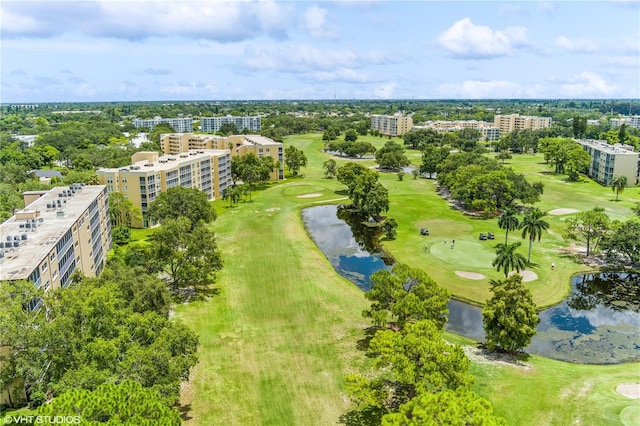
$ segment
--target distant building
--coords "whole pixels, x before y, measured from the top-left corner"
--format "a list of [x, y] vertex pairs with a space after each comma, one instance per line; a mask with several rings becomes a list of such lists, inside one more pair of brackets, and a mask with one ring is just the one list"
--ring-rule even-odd
[[28, 172], [33, 174], [38, 178], [41, 183], [45, 183], [50, 184], [52, 179], [52, 178], [56, 177], [62, 179], [63, 177], [60, 171], [56, 170], [32, 170]]
[[126, 167], [105, 169], [99, 169], [95, 172], [101, 184], [106, 185], [108, 193], [119, 192], [132, 202], [133, 206], [138, 207], [142, 213], [142, 220], [131, 224], [136, 227], [147, 227], [156, 225], [146, 215], [149, 204], [153, 202], [159, 194], [172, 187], [179, 186], [186, 188], [196, 188], [205, 192], [210, 200], [221, 196], [225, 188], [231, 184], [231, 174], [230, 153], [228, 149], [222, 149], [209, 150], [202, 149], [185, 152], [174, 155], [165, 155], [161, 156], [156, 152], [138, 152], [132, 156], [132, 164]]
[[278, 170], [272, 172], [270, 179], [274, 181], [284, 179], [284, 159], [283, 144], [261, 135], [236, 135], [225, 137], [220, 136], [187, 133], [183, 134], [162, 134], [160, 140], [161, 147], [164, 153], [174, 155], [195, 150], [208, 149], [221, 149], [230, 151], [231, 156], [243, 156], [250, 152], [260, 158], [264, 156], [271, 156], [279, 165]]
[[550, 127], [552, 123], [552, 117], [525, 116], [521, 116], [518, 114], [512, 114], [508, 115], [494, 115], [494, 126], [499, 128], [500, 134], [509, 133], [515, 130], [522, 130], [527, 129], [536, 130]]
[[182, 132], [193, 132], [193, 122], [192, 118], [166, 118], [156, 117], [148, 120], [138, 119], [134, 120], [134, 126], [137, 128], [148, 128], [152, 131], [158, 124], [165, 123], [169, 124], [175, 132], [183, 133]]
[[449, 121], [439, 120], [437, 121], [426, 121], [423, 125], [412, 127], [415, 129], [426, 128], [430, 128], [442, 133], [457, 131], [466, 128], [472, 128], [481, 131], [483, 140], [490, 141], [497, 141], [500, 135], [500, 131], [498, 127], [494, 126], [494, 123], [475, 120], [457, 120]]
[[618, 128], [624, 124], [632, 128], [640, 128], [640, 116], [631, 116], [629, 117], [613, 118], [609, 120], [609, 124], [614, 128]]
[[226, 115], [228, 116], [214, 117], [201, 117], [200, 122], [201, 130], [204, 132], [211, 133], [219, 131], [223, 124], [234, 124], [239, 131], [242, 131], [246, 129], [252, 132], [259, 132], [261, 129], [261, 116], [236, 116]]
[[413, 126], [412, 116], [403, 116], [399, 114], [394, 115], [371, 115], [371, 129], [379, 131], [380, 134], [390, 136], [401, 136], [411, 130]]
[[614, 176], [625, 176], [627, 179], [627, 187], [637, 186], [640, 173], [640, 154], [629, 149], [614, 145], [609, 145], [607, 141], [580, 139], [575, 140], [591, 155], [591, 161], [586, 175], [606, 186], [610, 186]]

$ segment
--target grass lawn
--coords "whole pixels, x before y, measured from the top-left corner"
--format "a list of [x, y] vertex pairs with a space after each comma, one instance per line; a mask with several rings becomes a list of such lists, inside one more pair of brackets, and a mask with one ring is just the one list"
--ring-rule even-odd
[[[287, 138], [286, 143], [304, 149], [309, 161], [302, 178], [293, 178], [255, 194], [252, 201], [230, 208], [220, 201], [214, 202], [220, 218], [213, 224], [225, 262], [216, 286], [221, 292], [211, 299], [178, 306], [175, 314], [200, 335], [200, 359], [182, 393], [182, 404], [187, 406], [188, 425], [334, 425], [351, 407], [343, 391], [343, 375], [369, 363], [356, 346], [367, 323], [360, 314], [367, 304], [360, 289], [338, 275], [304, 231], [299, 208], [344, 197], [340, 183], [323, 178], [322, 163], [330, 157], [318, 151], [322, 146], [321, 135], [300, 135]], [[435, 191], [434, 181], [406, 176], [401, 183], [394, 174], [381, 174], [381, 180], [391, 193], [391, 209], [388, 214], [400, 223], [397, 240], [384, 242], [386, 248], [397, 260], [421, 268], [458, 297], [479, 303], [487, 299], [489, 278], [500, 278], [500, 274], [492, 269], [493, 246], [505, 238], [496, 221], [471, 218], [450, 207]], [[621, 424], [620, 417], [634, 419], [634, 402], [614, 392], [616, 384], [639, 380], [640, 364], [609, 366], [584, 366], [531, 357], [525, 367], [473, 359], [474, 390], [489, 400], [510, 425], [571, 424], [575, 423], [592, 425]], [[539, 156], [516, 157], [511, 164], [545, 182], [544, 211], [560, 207], [581, 209], [590, 208], [594, 201], [606, 203], [613, 217], [624, 218], [636, 190], [626, 190], [620, 203], [610, 202], [611, 190], [587, 183], [573, 184], [551, 182], [559, 178], [545, 173]], [[560, 302], [567, 290], [571, 274], [585, 267], [557, 254], [557, 248], [568, 245], [561, 237], [562, 216], [550, 217], [551, 232], [534, 244], [532, 260], [539, 279], [528, 283], [539, 306]], [[455, 276], [456, 270], [484, 273], [488, 278], [479, 282]], [[495, 232], [495, 241], [478, 241], [478, 232]], [[473, 343], [455, 335], [446, 335], [450, 340], [467, 344]], [[381, 146], [387, 139], [369, 137], [363, 138]], [[443, 243], [444, 238], [457, 240], [453, 250]], [[419, 228], [429, 227], [430, 237], [420, 236]], [[376, 164], [371, 160], [358, 160], [368, 166]], [[300, 198], [306, 194], [322, 194], [313, 198]], [[410, 153], [416, 165], [420, 155]], [[557, 263], [553, 272], [548, 265]], [[516, 234], [509, 241], [520, 239]], [[526, 256], [526, 244], [521, 250]]]

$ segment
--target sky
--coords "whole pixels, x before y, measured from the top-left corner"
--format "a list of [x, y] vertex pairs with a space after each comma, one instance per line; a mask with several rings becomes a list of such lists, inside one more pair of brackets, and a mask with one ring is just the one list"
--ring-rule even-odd
[[1, 0], [0, 5], [0, 103], [192, 100], [434, 99], [539, 99], [543, 98], [584, 99], [640, 98], [640, 1], [469, 1], [148, 1], [55, 1]]

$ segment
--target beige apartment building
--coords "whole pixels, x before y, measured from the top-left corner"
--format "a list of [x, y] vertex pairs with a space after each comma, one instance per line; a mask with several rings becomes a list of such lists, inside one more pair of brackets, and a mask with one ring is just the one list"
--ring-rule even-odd
[[627, 179], [627, 187], [633, 187], [639, 183], [640, 167], [640, 153], [615, 145], [611, 145], [606, 141], [582, 139], [575, 139], [591, 156], [591, 161], [587, 173], [588, 176], [606, 186], [610, 186], [614, 177], [619, 176], [625, 176]]
[[[111, 229], [108, 212], [108, 202], [107, 187], [100, 185], [87, 185], [75, 184], [69, 187], [59, 187], [46, 191], [30, 191], [23, 194], [25, 207], [0, 225], [0, 281], [27, 280], [32, 282], [36, 288], [41, 288], [45, 291], [70, 286], [72, 273], [77, 270], [90, 277], [98, 276], [106, 264], [107, 254], [111, 247]], [[18, 401], [25, 399], [24, 389], [20, 386], [20, 380], [16, 379], [11, 385], [0, 390], [0, 405], [12, 405]], [[0, 341], [0, 356], [8, 356], [9, 348]], [[42, 299], [35, 299], [28, 308], [35, 310], [41, 306]]]
[[210, 200], [221, 196], [225, 188], [231, 184], [231, 167], [229, 150], [215, 149], [198, 149], [173, 155], [165, 155], [161, 156], [156, 152], [138, 152], [132, 156], [132, 165], [120, 168], [100, 169], [96, 172], [99, 182], [107, 187], [107, 193], [116, 192], [121, 193], [132, 202], [133, 206], [138, 207], [142, 213], [142, 219], [131, 224], [135, 227], [147, 227], [156, 225], [146, 217], [146, 211], [150, 203], [156, 199], [157, 195], [172, 187], [179, 186], [186, 188], [196, 188], [205, 192]]
[[232, 157], [237, 156], [241, 156], [252, 153], [261, 159], [264, 156], [271, 156], [279, 165], [278, 169], [272, 172], [270, 179], [274, 181], [284, 179], [284, 159], [283, 144], [266, 137], [259, 135], [235, 135], [226, 137], [188, 133], [161, 134], [161, 148], [165, 154], [175, 155], [192, 151], [197, 150], [209, 149], [228, 150]]
[[494, 115], [494, 126], [499, 128], [500, 134], [509, 133], [515, 130], [523, 130], [525, 129], [536, 130], [550, 127], [552, 123], [551, 117], [521, 116], [518, 114], [512, 114], [508, 115]]
[[439, 133], [444, 133], [458, 131], [467, 128], [472, 128], [478, 130], [482, 133], [482, 139], [488, 141], [495, 141], [499, 140], [500, 132], [499, 128], [494, 125], [494, 123], [475, 120], [454, 120], [450, 121], [438, 120], [436, 121], [426, 121], [420, 126], [414, 126], [413, 129], [431, 129], [435, 130]]
[[408, 116], [403, 116], [399, 114], [394, 115], [371, 115], [371, 130], [378, 130], [380, 134], [394, 137], [402, 135], [410, 131], [413, 127], [412, 117]]

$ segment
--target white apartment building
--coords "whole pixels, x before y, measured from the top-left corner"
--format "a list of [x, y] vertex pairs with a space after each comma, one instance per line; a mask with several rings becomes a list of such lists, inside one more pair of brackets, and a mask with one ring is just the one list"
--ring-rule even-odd
[[261, 129], [261, 116], [236, 116], [226, 115], [228, 116], [214, 117], [201, 117], [200, 121], [201, 131], [211, 133], [219, 131], [222, 125], [229, 123], [234, 124], [239, 131], [246, 129], [253, 132], [259, 132]]
[[494, 120], [494, 126], [499, 128], [500, 134], [509, 133], [515, 130], [522, 130], [527, 129], [536, 130], [550, 127], [552, 123], [552, 117], [525, 116], [521, 116], [518, 114], [511, 114], [509, 115], [495, 115]]
[[591, 156], [591, 161], [586, 175], [606, 186], [610, 186], [614, 176], [625, 176], [627, 179], [627, 187], [632, 187], [638, 184], [640, 172], [640, 154], [624, 148], [618, 145], [611, 145], [606, 141], [582, 139], [575, 139]]
[[427, 121], [421, 126], [413, 126], [417, 129], [424, 128], [430, 128], [442, 133], [457, 131], [467, 128], [472, 128], [481, 131], [483, 140], [490, 141], [498, 141], [500, 134], [500, 129], [493, 124], [493, 123], [475, 120], [456, 120], [450, 121], [439, 120], [435, 121]]
[[609, 119], [609, 123], [613, 128], [617, 128], [625, 124], [632, 128], [640, 128], [640, 116], [637, 115], [635, 116], [616, 118]]
[[175, 132], [181, 133], [193, 131], [193, 122], [192, 118], [166, 118], [156, 117], [150, 120], [136, 119], [133, 124], [136, 128], [140, 128], [144, 127], [153, 130], [155, 126], [161, 123], [167, 123], [173, 128]]

